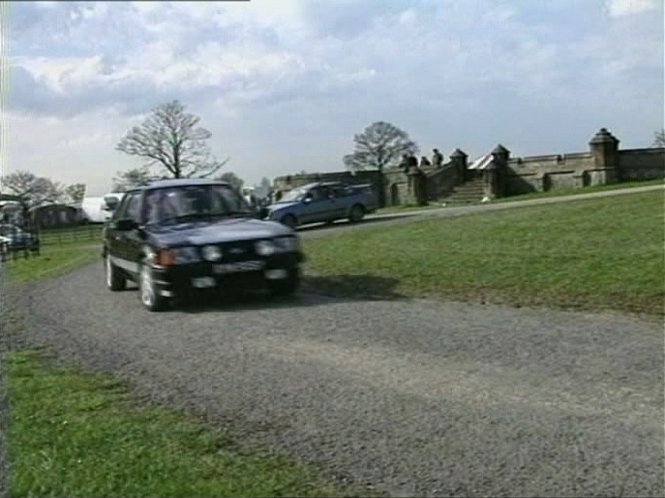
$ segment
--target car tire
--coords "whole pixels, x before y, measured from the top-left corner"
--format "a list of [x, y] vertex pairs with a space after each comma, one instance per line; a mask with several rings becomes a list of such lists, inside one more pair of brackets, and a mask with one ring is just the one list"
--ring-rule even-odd
[[114, 265], [111, 261], [110, 255], [108, 254], [104, 257], [105, 265], [106, 285], [109, 290], [114, 291], [121, 291], [126, 289], [127, 283], [125, 276], [122, 274], [121, 270]]
[[298, 268], [288, 270], [287, 278], [279, 280], [271, 280], [267, 282], [268, 288], [271, 294], [276, 297], [283, 296], [289, 296], [295, 294], [299, 287], [300, 283], [300, 273]]
[[360, 204], [356, 204], [351, 207], [349, 214], [349, 221], [353, 223], [354, 223], [358, 222], [362, 220], [365, 214], [365, 212], [364, 208]]
[[284, 216], [280, 219], [280, 223], [290, 228], [295, 229], [297, 226], [297, 221], [294, 215], [289, 214]]
[[139, 290], [139, 298], [144, 307], [150, 311], [155, 312], [164, 310], [168, 303], [168, 299], [160, 295], [153, 280], [152, 269], [144, 260], [139, 266], [138, 284]]

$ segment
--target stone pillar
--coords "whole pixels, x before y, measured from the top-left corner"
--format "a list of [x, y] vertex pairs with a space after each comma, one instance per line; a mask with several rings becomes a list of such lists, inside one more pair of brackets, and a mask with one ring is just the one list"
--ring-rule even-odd
[[621, 180], [619, 167], [618, 152], [618, 148], [619, 140], [615, 137], [605, 128], [601, 128], [592, 139], [589, 143], [591, 153], [593, 157], [595, 168], [592, 172], [591, 177], [591, 184], [604, 184], [615, 183]]
[[468, 164], [467, 162], [468, 156], [458, 148], [451, 154], [450, 159], [454, 165], [454, 169], [457, 176], [454, 183], [458, 185], [462, 183], [466, 180], [467, 174], [467, 168]]
[[407, 173], [408, 179], [408, 199], [407, 203], [422, 206], [427, 204], [426, 181], [426, 175], [418, 166], [412, 166]]
[[510, 157], [510, 151], [499, 143], [492, 152], [493, 159], [489, 168], [485, 170], [485, 196], [491, 199], [504, 196], [506, 192], [505, 191], [507, 168], [508, 161]]

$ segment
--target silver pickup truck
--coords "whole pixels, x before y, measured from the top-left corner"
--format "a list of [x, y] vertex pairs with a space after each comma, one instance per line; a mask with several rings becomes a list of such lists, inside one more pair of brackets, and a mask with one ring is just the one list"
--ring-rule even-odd
[[292, 228], [305, 224], [321, 222], [332, 222], [339, 219], [348, 219], [352, 222], [358, 222], [368, 213], [374, 212], [378, 206], [378, 201], [370, 185], [352, 185], [339, 182], [317, 182], [298, 187], [288, 192], [283, 198], [267, 207], [265, 214], [265, 219], [277, 221]]

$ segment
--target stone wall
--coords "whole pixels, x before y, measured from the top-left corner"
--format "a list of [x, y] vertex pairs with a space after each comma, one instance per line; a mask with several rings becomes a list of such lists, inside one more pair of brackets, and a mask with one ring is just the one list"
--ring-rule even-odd
[[555, 155], [533, 156], [521, 158], [510, 158], [507, 163], [504, 187], [506, 195], [513, 195], [537, 191], [546, 191], [554, 188], [567, 187], [580, 187], [585, 186], [585, 171], [594, 169], [594, 160], [591, 153], [569, 153], [571, 154]]
[[[424, 168], [426, 198], [430, 200], [444, 199], [454, 193], [456, 187], [475, 176], [482, 175], [487, 186], [485, 194], [490, 198], [563, 188], [575, 188], [634, 180], [665, 179], [665, 148], [619, 150], [619, 141], [604, 127], [590, 139], [588, 151], [562, 154], [510, 158], [510, 151], [499, 144], [492, 152], [492, 163], [488, 169], [481, 171], [468, 170], [467, 155], [458, 149], [451, 154], [450, 160], [440, 168]], [[360, 171], [355, 174], [345, 171], [282, 176], [274, 179], [273, 185], [275, 190], [287, 191], [304, 184], [321, 181], [338, 181], [353, 184], [371, 184], [378, 198], [387, 206], [411, 204], [416, 201], [414, 188], [408, 176], [400, 168], [389, 168], [381, 175], [376, 171]]]
[[631, 149], [619, 151], [619, 163], [620, 177], [621, 181], [646, 180], [663, 178], [665, 174], [665, 149], [661, 148], [650, 148], [648, 149]]
[[619, 140], [603, 127], [589, 142], [590, 151], [558, 155], [534, 156], [522, 158], [509, 158], [509, 151], [505, 162], [496, 164], [498, 176], [502, 177], [503, 195], [512, 195], [536, 191], [546, 191], [559, 188], [578, 188], [595, 185], [601, 185], [625, 181], [657, 179], [665, 178], [665, 148], [631, 149], [619, 150]]

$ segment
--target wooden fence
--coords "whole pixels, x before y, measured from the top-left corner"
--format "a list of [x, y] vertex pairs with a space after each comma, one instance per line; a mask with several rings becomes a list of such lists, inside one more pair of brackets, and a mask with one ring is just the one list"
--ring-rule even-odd
[[72, 227], [41, 229], [38, 234], [42, 246], [57, 245], [78, 242], [101, 242], [102, 238], [103, 224], [89, 224]]

